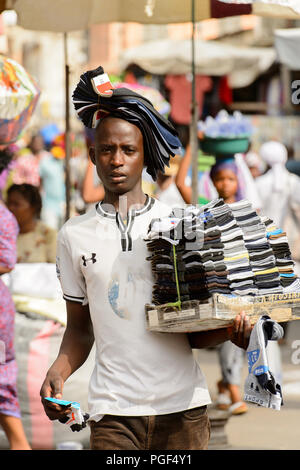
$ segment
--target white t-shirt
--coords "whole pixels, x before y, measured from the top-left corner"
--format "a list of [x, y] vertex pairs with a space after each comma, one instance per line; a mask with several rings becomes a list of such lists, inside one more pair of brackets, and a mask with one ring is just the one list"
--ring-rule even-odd
[[57, 270], [65, 299], [89, 304], [91, 318], [93, 325], [96, 347], [95, 365], [89, 385], [89, 407], [90, 419], [97, 421], [105, 414], [135, 416], [167, 414], [205, 405], [211, 402], [205, 379], [193, 355], [186, 334], [152, 333], [146, 330], [145, 303], [151, 303], [153, 281], [151, 265], [146, 259], [149, 254], [145, 240], [150, 220], [168, 215], [172, 209], [149, 196], [143, 208], [136, 211], [129, 211], [127, 224], [123, 223], [118, 214], [105, 210], [104, 204], [98, 204], [86, 214], [72, 218], [61, 228], [58, 237]]
[[258, 192], [262, 202], [262, 214], [271, 218], [278, 227], [284, 229], [284, 225], [289, 214], [292, 203], [298, 206], [300, 205], [300, 178], [296, 175], [291, 173], [284, 168], [283, 167], [280, 176], [280, 187], [277, 189], [274, 185], [274, 174], [272, 170], [270, 170], [263, 175], [258, 177], [255, 181]]
[[175, 208], [175, 207], [179, 207], [183, 208], [187, 205], [186, 204], [179, 191], [174, 181], [164, 190], [160, 190], [160, 188], [156, 193], [157, 200], [158, 199], [163, 203]]

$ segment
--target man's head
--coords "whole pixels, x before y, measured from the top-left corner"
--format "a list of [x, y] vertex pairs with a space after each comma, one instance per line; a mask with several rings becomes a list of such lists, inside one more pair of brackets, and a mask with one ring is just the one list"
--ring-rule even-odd
[[[94, 70], [88, 71], [81, 75], [80, 80], [73, 93], [73, 103], [78, 116], [87, 128], [95, 128], [102, 125], [103, 117], [109, 115], [123, 120], [137, 127], [142, 134], [143, 139], [144, 157], [144, 163], [147, 171], [155, 181], [158, 171], [164, 171], [164, 167], [170, 162], [170, 156], [180, 153], [181, 143], [178, 137], [178, 133], [169, 121], [156, 110], [151, 102], [145, 97], [127, 88], [119, 88], [113, 89], [111, 84], [107, 81], [107, 77], [101, 66]], [[103, 87], [111, 87], [108, 94], [103, 92]]]
[[101, 180], [106, 191], [117, 194], [125, 194], [141, 184], [141, 177], [144, 165], [144, 151], [143, 136], [138, 127], [122, 119], [114, 117], [107, 117], [100, 122], [96, 130], [94, 146], [90, 147], [90, 157], [92, 161], [96, 166], [98, 175]]

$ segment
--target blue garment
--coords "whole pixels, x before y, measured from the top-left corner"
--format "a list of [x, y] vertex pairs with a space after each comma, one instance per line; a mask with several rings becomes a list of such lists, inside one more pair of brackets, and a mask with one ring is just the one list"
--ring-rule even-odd
[[42, 190], [43, 209], [49, 209], [56, 213], [57, 215], [61, 215], [63, 210], [63, 205], [65, 201], [65, 177], [64, 160], [57, 159], [52, 154], [42, 159], [39, 169], [42, 182]]

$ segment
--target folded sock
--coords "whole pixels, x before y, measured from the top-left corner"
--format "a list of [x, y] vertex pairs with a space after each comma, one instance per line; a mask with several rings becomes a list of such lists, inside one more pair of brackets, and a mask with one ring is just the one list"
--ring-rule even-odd
[[62, 406], [71, 407], [71, 412], [64, 418], [60, 418], [59, 421], [64, 424], [70, 427], [73, 432], [77, 432], [81, 430], [86, 427], [86, 423], [89, 418], [89, 414], [81, 412], [80, 404], [76, 402], [63, 400], [47, 397], [46, 400], [56, 403]]
[[276, 382], [275, 378], [269, 368], [268, 359], [266, 349], [268, 341], [274, 341], [283, 338], [283, 329], [279, 324], [274, 321], [267, 315], [262, 315], [254, 326], [250, 336], [249, 345], [247, 349], [248, 365], [249, 374], [245, 382], [244, 391], [244, 400], [255, 403], [261, 406], [274, 409], [279, 410], [282, 404], [282, 393], [280, 384]]

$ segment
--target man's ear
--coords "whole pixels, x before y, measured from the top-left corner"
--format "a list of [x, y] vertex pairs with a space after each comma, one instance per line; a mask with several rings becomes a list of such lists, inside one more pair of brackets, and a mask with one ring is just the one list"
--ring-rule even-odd
[[89, 148], [89, 156], [91, 160], [94, 165], [96, 164], [95, 159], [95, 148], [96, 147], [92, 146], [90, 147]]

